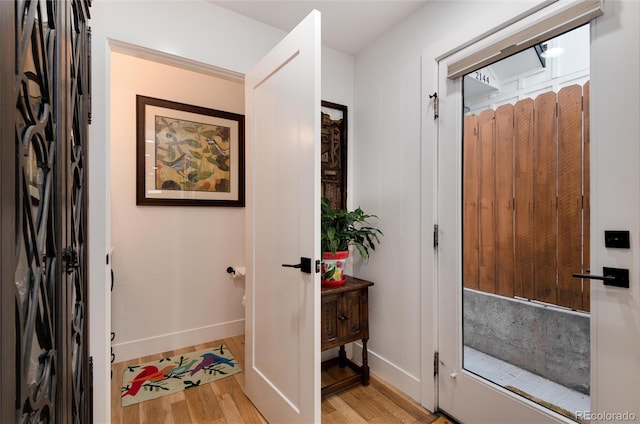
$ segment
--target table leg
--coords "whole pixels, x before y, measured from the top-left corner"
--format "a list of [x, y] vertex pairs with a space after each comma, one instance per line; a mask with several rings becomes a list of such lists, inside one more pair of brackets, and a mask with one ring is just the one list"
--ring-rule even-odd
[[362, 340], [363, 345], [362, 352], [362, 384], [365, 386], [369, 385], [370, 375], [370, 370], [368, 364], [367, 338]]
[[339, 348], [339, 356], [338, 354], [339, 361], [339, 365], [342, 369], [343, 368], [346, 366], [347, 357], [346, 356], [346, 351], [344, 345], [341, 345]]

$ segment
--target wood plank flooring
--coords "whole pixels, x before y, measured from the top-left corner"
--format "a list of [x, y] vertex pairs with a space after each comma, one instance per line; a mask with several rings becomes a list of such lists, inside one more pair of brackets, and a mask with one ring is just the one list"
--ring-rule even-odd
[[[256, 424], [268, 424], [244, 394], [244, 373], [240, 373], [197, 387], [123, 408], [121, 404], [121, 388], [123, 372], [127, 366], [147, 362], [166, 356], [177, 355], [203, 349], [225, 343], [234, 354], [240, 366], [245, 370], [244, 355], [244, 336], [242, 335], [165, 353], [113, 364], [111, 390], [112, 399], [111, 410], [113, 424], [188, 424], [192, 423], [235, 424], [245, 423]], [[397, 423], [454, 424], [450, 420], [431, 413], [399, 391], [372, 375], [371, 384], [366, 387], [358, 385], [322, 399], [322, 422], [329, 424], [392, 424]], [[323, 378], [336, 378], [332, 376], [324, 373]]]

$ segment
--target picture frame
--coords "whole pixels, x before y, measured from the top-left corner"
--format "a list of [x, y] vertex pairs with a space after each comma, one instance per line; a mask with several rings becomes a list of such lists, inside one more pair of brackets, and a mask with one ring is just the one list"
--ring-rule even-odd
[[346, 209], [347, 187], [347, 149], [348, 111], [347, 106], [322, 100], [321, 105], [321, 196], [328, 198], [333, 209]]
[[245, 120], [244, 115], [145, 96], [136, 95], [136, 204], [162, 206], [218, 206], [245, 207]]

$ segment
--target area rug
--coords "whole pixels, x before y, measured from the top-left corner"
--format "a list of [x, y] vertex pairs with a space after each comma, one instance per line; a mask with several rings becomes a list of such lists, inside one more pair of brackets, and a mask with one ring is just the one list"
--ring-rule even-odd
[[224, 344], [219, 346], [171, 357], [167, 357], [147, 363], [127, 367], [124, 372], [121, 393], [123, 407], [164, 396], [186, 389], [203, 385], [211, 382], [237, 373], [242, 371], [230, 350]]

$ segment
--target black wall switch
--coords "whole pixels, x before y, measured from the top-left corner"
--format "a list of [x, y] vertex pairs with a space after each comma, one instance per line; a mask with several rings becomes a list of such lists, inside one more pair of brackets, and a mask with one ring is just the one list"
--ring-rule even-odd
[[630, 231], [621, 231], [605, 230], [605, 247], [610, 248], [621, 248], [630, 249]]

